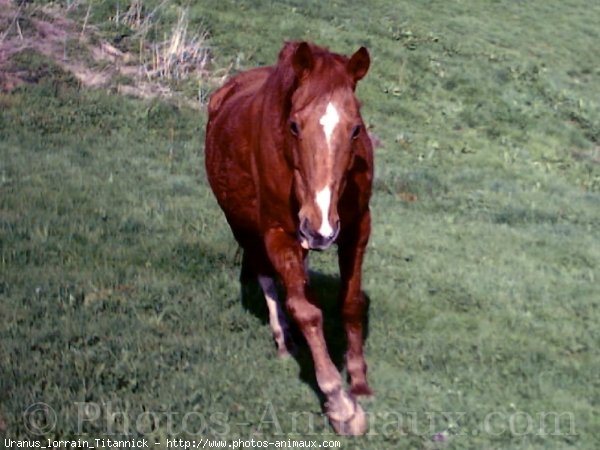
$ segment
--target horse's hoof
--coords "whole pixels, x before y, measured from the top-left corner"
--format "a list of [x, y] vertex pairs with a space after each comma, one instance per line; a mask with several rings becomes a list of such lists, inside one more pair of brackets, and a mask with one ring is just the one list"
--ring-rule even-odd
[[277, 345], [278, 358], [286, 358], [297, 355], [298, 349], [296, 344], [290, 335], [286, 333], [283, 339], [278, 342], [276, 338], [275, 340]]
[[295, 355], [296, 353], [295, 349], [291, 349], [288, 347], [284, 347], [282, 348], [278, 348], [277, 353], [278, 358], [282, 359], [286, 359], [291, 357]]
[[329, 419], [336, 433], [342, 436], [360, 436], [366, 433], [367, 429], [367, 420], [364, 412], [358, 403], [354, 404], [356, 406], [354, 414], [350, 418], [345, 421], [336, 420], [331, 417]]

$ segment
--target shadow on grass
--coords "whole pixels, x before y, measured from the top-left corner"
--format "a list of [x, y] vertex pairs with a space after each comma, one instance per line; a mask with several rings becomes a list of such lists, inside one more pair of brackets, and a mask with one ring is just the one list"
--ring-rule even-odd
[[[341, 301], [339, 297], [341, 282], [339, 276], [310, 271], [310, 286], [312, 291], [318, 299], [323, 313], [325, 337], [330, 356], [337, 369], [341, 372], [345, 366], [345, 354], [347, 345], [343, 323], [341, 316]], [[296, 324], [288, 315], [288, 321], [297, 350], [293, 356], [300, 368], [300, 379], [309, 385], [318, 397], [323, 408], [325, 399], [317, 384], [312, 356], [304, 338]], [[257, 282], [253, 281], [246, 284], [242, 287], [242, 304], [245, 309], [261, 320], [262, 324], [269, 325], [269, 315], [264, 296]], [[363, 291], [366, 304], [366, 311], [364, 321], [364, 341], [368, 339], [369, 323], [369, 311], [370, 299], [367, 294]], [[285, 297], [285, 289], [278, 285], [279, 300], [284, 301]], [[276, 351], [273, 343], [273, 354], [275, 358]]]
[[[334, 364], [341, 373], [345, 366], [345, 354], [347, 345], [343, 323], [341, 317], [341, 300], [339, 299], [341, 284], [339, 276], [310, 271], [310, 288], [319, 301], [323, 313], [325, 337], [329, 354]], [[167, 261], [169, 266], [175, 265], [180, 273], [187, 273], [196, 277], [200, 274], [213, 271], [217, 268], [235, 270], [240, 268], [240, 261], [231, 261], [230, 257], [223, 253], [204, 245], [193, 245], [182, 243], [173, 250]], [[312, 356], [304, 338], [295, 323], [288, 315], [288, 321], [297, 350], [293, 357], [299, 365], [300, 371], [299, 378], [310, 386], [320, 400], [322, 408], [325, 400], [317, 384]], [[263, 293], [255, 279], [244, 283], [241, 287], [241, 294], [242, 307], [259, 319], [264, 326], [269, 326], [269, 313]], [[366, 311], [364, 319], [364, 341], [368, 339], [369, 325], [369, 311], [370, 299], [367, 294], [363, 291], [366, 304]], [[285, 290], [278, 282], [278, 296], [282, 303], [285, 299]], [[274, 341], [270, 345], [275, 359], [277, 354]], [[234, 260], [239, 260], [240, 255], [236, 254]]]

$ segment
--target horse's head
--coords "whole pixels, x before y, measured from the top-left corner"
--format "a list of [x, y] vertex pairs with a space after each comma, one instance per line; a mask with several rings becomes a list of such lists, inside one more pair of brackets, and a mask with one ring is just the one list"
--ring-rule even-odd
[[360, 113], [360, 105], [354, 93], [357, 82], [366, 75], [370, 62], [368, 51], [363, 46], [349, 58], [301, 42], [295, 47], [291, 60], [295, 76], [295, 88], [291, 97], [290, 111], [287, 120], [288, 150], [294, 169], [294, 192], [299, 205], [299, 238], [303, 248], [321, 250], [328, 248], [336, 239], [339, 232], [340, 222], [337, 208], [339, 196], [343, 189], [346, 175], [352, 164], [354, 152], [362, 133], [366, 132]]

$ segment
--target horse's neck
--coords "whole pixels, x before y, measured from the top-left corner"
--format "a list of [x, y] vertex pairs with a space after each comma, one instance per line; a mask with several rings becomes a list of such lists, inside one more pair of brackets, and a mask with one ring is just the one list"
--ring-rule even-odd
[[259, 115], [258, 123], [254, 131], [254, 141], [255, 157], [261, 206], [265, 207], [267, 211], [283, 211], [287, 209], [292, 188], [293, 172], [291, 164], [286, 157], [285, 142], [286, 120], [285, 102], [289, 100], [288, 81], [273, 76], [268, 78], [257, 94], [257, 98], [260, 102], [256, 111]]
[[289, 111], [294, 80], [281, 73], [280, 69], [276, 69], [266, 80], [257, 93], [258, 107], [256, 112], [259, 116], [259, 120], [260, 126], [255, 129], [256, 138], [261, 141], [261, 147], [267, 146], [269, 155], [273, 157], [273, 153], [283, 156], [283, 148], [285, 144], [284, 135], [281, 128], [286, 127], [287, 117]]

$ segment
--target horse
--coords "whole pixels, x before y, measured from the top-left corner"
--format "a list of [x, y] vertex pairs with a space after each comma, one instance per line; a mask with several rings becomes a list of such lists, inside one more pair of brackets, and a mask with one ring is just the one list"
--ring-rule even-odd
[[[283, 356], [294, 351], [284, 308], [277, 297], [276, 278], [280, 279], [286, 292], [285, 307], [306, 340], [313, 359], [317, 383], [325, 399], [325, 412], [335, 431], [342, 435], [362, 435], [367, 429], [366, 415], [355, 397], [371, 395], [363, 351], [363, 327], [366, 303], [361, 287], [362, 264], [371, 229], [370, 201], [373, 175], [373, 151], [371, 141], [360, 113], [360, 104], [355, 95], [356, 84], [367, 74], [370, 64], [369, 51], [363, 46], [348, 58], [308, 42], [287, 42], [280, 51], [276, 64], [250, 69], [232, 78], [214, 93], [209, 100], [205, 147], [205, 164], [208, 181], [232, 231], [243, 252], [240, 280], [242, 285], [253, 278], [257, 280], [264, 294], [269, 313], [269, 321], [279, 354]], [[329, 356], [324, 336], [322, 312], [317, 299], [309, 288], [308, 255], [310, 250], [322, 251], [330, 247], [337, 243], [341, 287], [340, 292], [341, 312], [347, 343], [345, 361], [350, 384], [350, 393], [344, 389], [341, 375]]]

